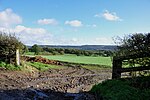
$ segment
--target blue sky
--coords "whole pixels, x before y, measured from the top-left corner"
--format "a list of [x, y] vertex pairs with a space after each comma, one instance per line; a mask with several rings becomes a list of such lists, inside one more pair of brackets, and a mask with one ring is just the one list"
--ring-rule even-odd
[[150, 6], [150, 0], [0, 0], [0, 31], [15, 32], [16, 34], [24, 44], [30, 45], [37, 44], [63, 45], [89, 45], [93, 44], [96, 45], [100, 45], [104, 44], [105, 45], [114, 44], [113, 39], [114, 37], [119, 36], [121, 37], [128, 34], [139, 32], [145, 33], [150, 31], [150, 10], [149, 4]]

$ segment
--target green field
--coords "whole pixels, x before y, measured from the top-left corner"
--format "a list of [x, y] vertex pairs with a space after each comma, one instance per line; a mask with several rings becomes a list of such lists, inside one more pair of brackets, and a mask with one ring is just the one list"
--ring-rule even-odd
[[110, 57], [100, 57], [102, 56], [97, 57], [87, 56], [83, 56], [69, 55], [51, 55], [47, 56], [43, 56], [41, 57], [47, 58], [51, 60], [56, 60], [68, 62], [78, 63], [89, 64], [96, 64], [101, 65], [112, 66], [112, 62]]

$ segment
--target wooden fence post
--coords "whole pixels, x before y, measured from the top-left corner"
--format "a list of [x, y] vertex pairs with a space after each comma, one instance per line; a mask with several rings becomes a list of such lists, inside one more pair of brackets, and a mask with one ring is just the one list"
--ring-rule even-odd
[[16, 65], [18, 65], [19, 67], [20, 63], [20, 58], [19, 49], [16, 49]]
[[122, 67], [122, 60], [116, 59], [114, 56], [113, 58], [113, 66], [112, 75], [112, 79], [122, 78], [121, 77], [121, 71], [118, 70], [121, 69]]

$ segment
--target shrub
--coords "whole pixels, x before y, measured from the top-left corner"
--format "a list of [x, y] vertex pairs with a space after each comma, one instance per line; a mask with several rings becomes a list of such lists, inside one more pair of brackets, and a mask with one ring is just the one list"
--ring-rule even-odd
[[11, 33], [12, 34], [7, 34], [3, 32], [0, 32], [0, 60], [3, 61], [7, 62], [8, 63], [14, 63], [15, 61], [14, 62], [15, 58], [16, 55], [14, 54], [16, 53], [16, 49], [20, 49], [21, 50], [24, 46], [16, 37], [15, 35]]

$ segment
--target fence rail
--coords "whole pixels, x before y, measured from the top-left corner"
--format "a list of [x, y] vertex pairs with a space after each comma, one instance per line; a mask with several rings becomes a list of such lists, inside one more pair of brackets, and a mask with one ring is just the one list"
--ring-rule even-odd
[[121, 73], [125, 72], [140, 71], [146, 70], [150, 70], [150, 66], [142, 66], [134, 67], [126, 68], [122, 68], [122, 63], [124, 60], [133, 59], [139, 58], [150, 57], [150, 53], [139, 53], [139, 54], [126, 56], [114, 57], [113, 58], [113, 64], [112, 68], [113, 66], [112, 75], [112, 79], [122, 78], [121, 77]]

